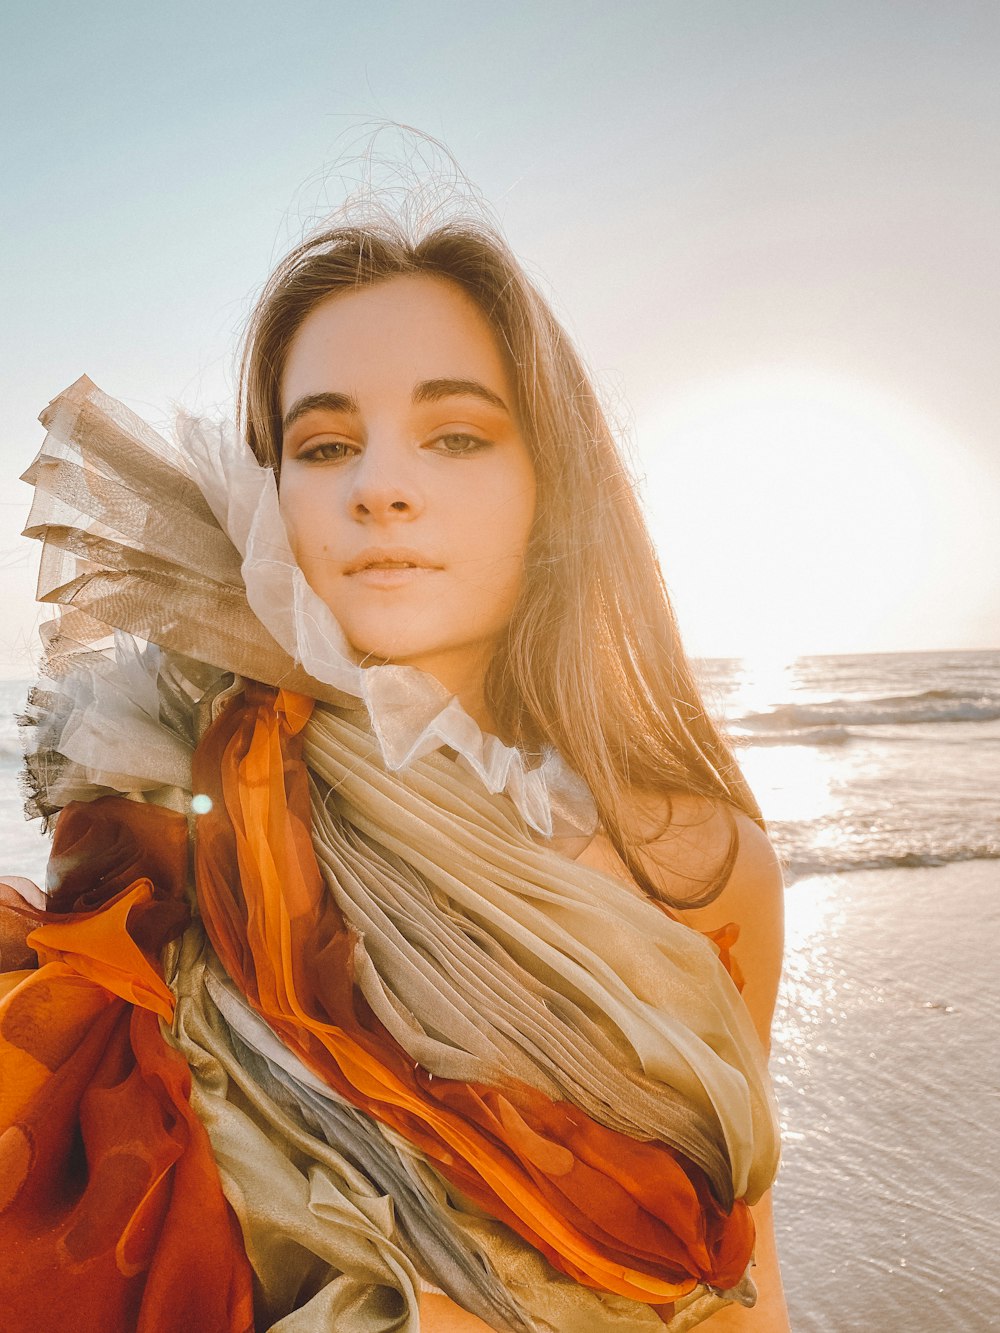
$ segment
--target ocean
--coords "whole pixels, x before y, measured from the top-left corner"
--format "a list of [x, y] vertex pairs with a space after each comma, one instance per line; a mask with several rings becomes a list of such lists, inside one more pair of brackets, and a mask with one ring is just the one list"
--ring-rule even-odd
[[1000, 1177], [1000, 988], [996, 983], [1000, 935], [1000, 650], [807, 657], [792, 663], [702, 662], [699, 671], [714, 712], [725, 719], [786, 871], [786, 953], [773, 1030], [771, 1069], [782, 1118], [783, 1161], [774, 1192], [777, 1240], [793, 1329], [798, 1333], [912, 1329], [932, 1333], [1000, 1328], [1000, 1209], [992, 1193]]
[[[1000, 650], [819, 656], [788, 662], [706, 659], [696, 663], [710, 707], [729, 729], [786, 871], [786, 955], [774, 1026], [771, 1068], [782, 1117], [783, 1162], [774, 1193], [779, 1250], [793, 1328], [799, 1333], [912, 1329], [933, 1333], [1000, 1328], [1000, 1209], [991, 1194], [1000, 1176], [1000, 990], [996, 982], [1000, 935]], [[19, 751], [13, 714], [23, 703], [27, 682], [0, 682], [0, 872], [43, 879], [46, 841], [23, 820], [17, 782]]]

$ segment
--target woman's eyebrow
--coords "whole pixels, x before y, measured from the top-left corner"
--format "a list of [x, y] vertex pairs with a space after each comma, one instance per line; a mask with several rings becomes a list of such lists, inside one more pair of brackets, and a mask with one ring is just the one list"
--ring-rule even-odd
[[[479, 381], [467, 379], [439, 378], [420, 382], [415, 387], [411, 398], [414, 403], [432, 402], [455, 396], [476, 397], [510, 415], [508, 407], [500, 396]], [[295, 401], [283, 418], [282, 429], [286, 432], [295, 421], [311, 411], [319, 410], [358, 415], [360, 410], [356, 399], [347, 394], [336, 392], [323, 392], [303, 396]]]
[[323, 392], [303, 396], [296, 400], [285, 415], [282, 422], [282, 431], [287, 431], [294, 422], [311, 411], [322, 410], [347, 414], [358, 414], [359, 408], [356, 400], [348, 395], [335, 392]]
[[477, 397], [509, 414], [509, 409], [500, 396], [479, 381], [464, 379], [441, 378], [423, 381], [416, 386], [413, 392], [414, 403], [435, 401], [454, 396], [468, 396]]

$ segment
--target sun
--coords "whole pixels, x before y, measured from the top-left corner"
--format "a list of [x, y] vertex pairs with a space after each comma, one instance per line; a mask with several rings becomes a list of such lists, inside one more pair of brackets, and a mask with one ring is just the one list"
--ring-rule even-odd
[[697, 655], [734, 655], [782, 661], [803, 653], [883, 651], [917, 632], [929, 613], [924, 589], [941, 580], [927, 533], [947, 517], [957, 536], [975, 489], [968, 474], [956, 473], [955, 458], [961, 451], [947, 433], [888, 393], [859, 381], [800, 368], [763, 368], [698, 387], [637, 422], [639, 453], [645, 472], [643, 490], [651, 527], [686, 642]]

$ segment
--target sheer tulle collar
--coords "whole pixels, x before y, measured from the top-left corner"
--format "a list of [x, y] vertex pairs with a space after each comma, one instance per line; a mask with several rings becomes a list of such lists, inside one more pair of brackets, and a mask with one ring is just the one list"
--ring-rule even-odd
[[41, 417], [49, 433], [25, 477], [37, 491], [26, 533], [44, 541], [39, 596], [65, 605], [63, 635], [86, 614], [89, 639], [116, 630], [115, 656], [120, 656], [122, 632], [236, 673], [336, 701], [356, 700], [367, 710], [385, 765], [393, 771], [446, 746], [490, 793], [507, 792], [530, 827], [544, 837], [591, 832], [596, 822], [594, 802], [585, 785], [552, 749], [537, 763], [483, 730], [435, 678], [410, 666], [361, 667], [331, 611], [309, 586], [294, 557], [280, 512], [274, 472], [259, 464], [232, 424], [179, 413], [173, 440], [166, 439], [84, 376], [55, 398]]

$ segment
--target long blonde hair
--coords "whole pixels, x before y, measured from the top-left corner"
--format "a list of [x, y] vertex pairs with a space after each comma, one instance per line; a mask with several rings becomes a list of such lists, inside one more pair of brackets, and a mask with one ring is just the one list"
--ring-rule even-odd
[[[498, 232], [480, 219], [447, 222], [414, 239], [401, 223], [383, 219], [317, 230], [292, 250], [272, 272], [250, 316], [241, 353], [237, 419], [258, 461], [279, 471], [281, 454], [280, 382], [290, 342], [311, 308], [336, 293], [411, 273], [436, 274], [457, 283], [477, 303], [509, 357], [522, 432], [532, 452], [537, 480], [537, 507], [519, 602], [487, 672], [485, 694], [501, 737], [532, 754], [552, 744], [592, 790], [604, 832], [642, 889], [675, 909], [703, 906], [721, 893], [736, 857], [739, 833], [729, 811], [735, 807], [767, 827], [730, 745], [707, 711], [680, 639], [677, 622], [636, 493], [595, 390], [567, 335]], [[674, 898], [653, 883], [641, 854], [649, 836], [636, 833], [634, 814], [637, 793], [668, 797], [664, 829], [670, 824], [670, 792], [704, 796], [729, 815], [730, 840], [722, 863], [698, 897]]]

